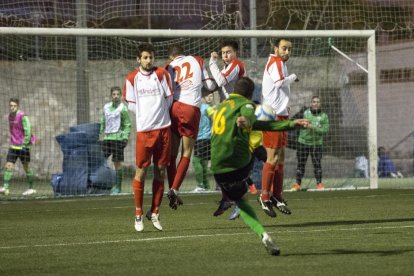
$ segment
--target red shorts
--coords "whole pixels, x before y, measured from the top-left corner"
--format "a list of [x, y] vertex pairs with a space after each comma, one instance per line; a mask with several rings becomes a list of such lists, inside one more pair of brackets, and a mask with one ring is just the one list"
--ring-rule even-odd
[[[263, 131], [263, 136], [262, 145], [266, 148], [279, 149], [287, 146], [288, 140], [288, 135], [287, 131]], [[276, 120], [281, 121], [288, 120], [288, 117], [284, 116], [278, 116]]]
[[172, 105], [170, 113], [171, 117], [171, 130], [176, 133], [181, 137], [183, 136], [192, 138], [196, 140], [198, 132], [201, 113], [199, 108], [194, 106], [183, 103], [178, 101], [174, 101]]
[[169, 127], [167, 128], [143, 132], [136, 132], [136, 166], [139, 168], [144, 168], [148, 167], [151, 163], [151, 156], [153, 159], [153, 164], [160, 166], [166, 166], [170, 163], [171, 147], [171, 131]]

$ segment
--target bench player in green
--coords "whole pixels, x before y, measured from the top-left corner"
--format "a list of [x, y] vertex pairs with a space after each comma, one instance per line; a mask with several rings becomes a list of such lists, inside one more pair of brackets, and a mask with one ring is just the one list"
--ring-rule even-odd
[[254, 210], [243, 197], [248, 190], [247, 180], [253, 164], [251, 152], [249, 149], [249, 137], [251, 129], [258, 130], [264, 130], [277, 131], [293, 129], [297, 126], [308, 127], [308, 121], [303, 119], [280, 121], [256, 121], [256, 117], [254, 113], [255, 109], [254, 103], [250, 100], [252, 96], [254, 88], [254, 84], [252, 80], [247, 77], [242, 77], [236, 82], [233, 93], [225, 100], [220, 104], [214, 114], [213, 121], [211, 147], [211, 169], [214, 173], [214, 177], [219, 186], [229, 199], [235, 201], [240, 211], [240, 216], [245, 223], [261, 238], [269, 254], [274, 255], [279, 255], [280, 251], [271, 238], [265, 231], [263, 226], [259, 221]]

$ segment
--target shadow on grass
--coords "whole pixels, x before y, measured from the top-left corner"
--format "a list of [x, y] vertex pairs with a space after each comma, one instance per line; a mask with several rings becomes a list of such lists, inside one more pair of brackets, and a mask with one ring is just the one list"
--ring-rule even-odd
[[326, 226], [332, 226], [349, 225], [370, 224], [388, 223], [403, 222], [414, 222], [414, 218], [395, 218], [393, 219], [388, 219], [358, 220], [349, 220], [327, 221], [311, 222], [303, 223], [291, 224], [273, 225], [275, 224], [269, 225], [265, 225], [265, 227], [287, 227], [285, 228], [294, 227], [305, 227]]
[[339, 249], [335, 249], [327, 252], [323, 252], [315, 253], [316, 252], [308, 253], [303, 253], [283, 254], [282, 257], [297, 256], [312, 256], [316, 255], [320, 256], [327, 255], [356, 255], [361, 254], [365, 255], [369, 254], [373, 254], [381, 256], [385, 256], [402, 255], [402, 254], [414, 252], [414, 248], [410, 248], [412, 249], [405, 249], [383, 250], [355, 250]]
[[[397, 218], [395, 219], [386, 219], [378, 220], [380, 219], [370, 220], [354, 220], [328, 221], [314, 222], [291, 224], [262, 224], [267, 229], [275, 228], [273, 229], [288, 228], [318, 227], [335, 226], [342, 226], [340, 225], [347, 226], [352, 225], [375, 224], [387, 223], [404, 222], [414, 222], [414, 218]], [[244, 230], [249, 229], [244, 223], [241, 225], [239, 224], [235, 225], [231, 225], [232, 222], [229, 220], [227, 221], [231, 223], [222, 226], [216, 225], [204, 228], [194, 228], [190, 227], [186, 228], [182, 228], [175, 230], [171, 230], [168, 232], [175, 232], [179, 233], [185, 230], [193, 230], [198, 231], [211, 230], [211, 227], [218, 231], [223, 230], [227, 230], [231, 229], [236, 230]]]

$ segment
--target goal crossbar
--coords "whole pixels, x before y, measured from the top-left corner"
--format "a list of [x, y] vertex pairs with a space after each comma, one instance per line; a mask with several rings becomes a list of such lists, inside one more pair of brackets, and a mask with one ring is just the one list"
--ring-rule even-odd
[[287, 30], [201, 30], [187, 30], [165, 29], [102, 29], [80, 28], [37, 28], [15, 27], [0, 27], [0, 35], [33, 35], [46, 36], [50, 35], [65, 36], [111, 36], [134, 37], [158, 37], [163, 38], [184, 37], [191, 38], [214, 37], [258, 38], [275, 37], [364, 37], [368, 38], [375, 35], [375, 30]]

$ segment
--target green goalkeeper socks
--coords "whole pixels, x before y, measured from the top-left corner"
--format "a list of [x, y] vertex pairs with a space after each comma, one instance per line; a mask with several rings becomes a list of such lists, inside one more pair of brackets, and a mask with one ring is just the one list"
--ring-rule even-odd
[[29, 169], [26, 174], [26, 178], [29, 184], [29, 188], [32, 189], [33, 187], [33, 171], [30, 169]]
[[8, 189], [10, 184], [10, 181], [13, 175], [13, 170], [6, 169], [4, 173], [4, 182], [3, 187], [6, 189]]
[[240, 212], [240, 216], [243, 221], [260, 237], [261, 237], [264, 231], [265, 231], [263, 225], [260, 223], [254, 210], [247, 202], [247, 201], [243, 199], [239, 201], [237, 201], [237, 205], [239, 208]]
[[123, 170], [121, 169], [115, 171], [116, 175], [115, 183], [115, 187], [119, 189], [120, 192], [121, 190], [121, 188], [123, 176]]

